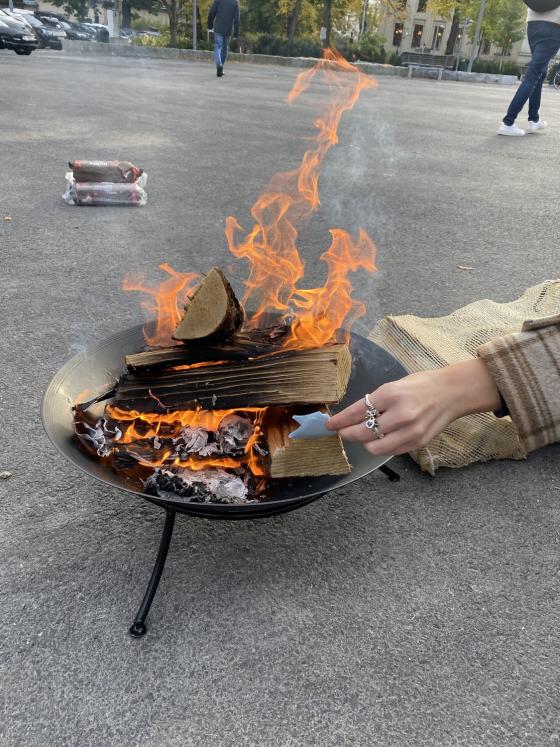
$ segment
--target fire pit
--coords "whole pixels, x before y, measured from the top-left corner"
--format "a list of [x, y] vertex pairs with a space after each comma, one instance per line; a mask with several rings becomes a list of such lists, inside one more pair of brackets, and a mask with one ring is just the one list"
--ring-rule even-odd
[[43, 400], [43, 423], [52, 441], [75, 465], [107, 484], [138, 495], [166, 510], [166, 520], [154, 569], [143, 602], [129, 633], [137, 638], [145, 634], [147, 615], [161, 577], [177, 513], [220, 519], [255, 519], [295, 509], [380, 467], [393, 480], [399, 476], [383, 465], [390, 457], [373, 458], [359, 445], [350, 444], [347, 454], [337, 433], [298, 441], [294, 418], [314, 412], [325, 415], [333, 405], [341, 409], [386, 382], [405, 376], [405, 370], [384, 350], [350, 331], [352, 323], [366, 311], [364, 302], [354, 297], [349, 273], [375, 273], [376, 245], [362, 227], [355, 236], [338, 226], [330, 229], [330, 244], [320, 257], [327, 272], [317, 288], [305, 284], [305, 264], [297, 248], [298, 228], [319, 208], [319, 170], [326, 153], [338, 142], [337, 128], [343, 113], [351, 109], [361, 92], [375, 87], [375, 82], [332, 52], [326, 51], [324, 60], [299, 75], [286, 101], [293, 104], [320, 73], [332, 97], [323, 116], [315, 118], [316, 137], [296, 170], [275, 174], [252, 208], [253, 226], [246, 232], [232, 215], [225, 219], [225, 235], [231, 255], [246, 264], [243, 299], [237, 299], [232, 285], [218, 266], [203, 276], [178, 271], [166, 263], [159, 265], [168, 277], [155, 287], [133, 272], [124, 279], [123, 289], [147, 295], [142, 305], [152, 319], [148, 326], [129, 329], [87, 349], [65, 365], [52, 381]]
[[[122, 372], [125, 355], [137, 352], [144, 345], [143, 327], [140, 325], [126, 330], [88, 348], [67, 362], [54, 377], [44, 395], [42, 406], [42, 416], [44, 427], [53, 444], [72, 462], [86, 473], [108, 485], [139, 496], [165, 510], [166, 517], [159, 550], [153, 572], [143, 601], [130, 631], [134, 637], [144, 636], [146, 629], [145, 621], [158, 586], [165, 562], [177, 513], [216, 519], [252, 519], [265, 517], [299, 508], [319, 498], [326, 493], [356, 480], [379, 468], [391, 479], [398, 479], [398, 475], [384, 465], [391, 457], [371, 457], [359, 444], [348, 444], [347, 450], [352, 469], [347, 475], [284, 479], [270, 484], [268, 498], [259, 503], [233, 504], [196, 503], [164, 499], [147, 494], [132, 486], [126, 478], [108, 469], [102, 464], [93, 460], [79, 448], [74, 432], [73, 404], [84, 389], [99, 393], [108, 389]], [[337, 409], [341, 409], [382, 384], [403, 377], [407, 372], [388, 352], [359, 335], [351, 334], [350, 345], [353, 361], [353, 367], [346, 394]]]

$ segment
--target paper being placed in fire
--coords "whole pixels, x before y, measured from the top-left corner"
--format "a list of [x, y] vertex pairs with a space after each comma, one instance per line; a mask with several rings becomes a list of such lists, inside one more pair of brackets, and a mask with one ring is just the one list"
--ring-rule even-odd
[[318, 438], [335, 435], [333, 431], [329, 431], [326, 427], [326, 423], [330, 418], [329, 414], [321, 411], [317, 411], [312, 413], [303, 415], [293, 415], [293, 419], [299, 424], [299, 428], [293, 431], [289, 435], [289, 439], [308, 438]]

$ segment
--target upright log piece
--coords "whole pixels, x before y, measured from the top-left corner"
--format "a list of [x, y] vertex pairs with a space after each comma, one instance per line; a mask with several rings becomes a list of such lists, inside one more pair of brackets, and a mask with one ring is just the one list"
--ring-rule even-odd
[[173, 335], [173, 339], [186, 342], [191, 341], [225, 340], [231, 337], [242, 326], [244, 319], [244, 314], [231, 286], [219, 267], [214, 267], [204, 279], [185, 308], [185, 313]]

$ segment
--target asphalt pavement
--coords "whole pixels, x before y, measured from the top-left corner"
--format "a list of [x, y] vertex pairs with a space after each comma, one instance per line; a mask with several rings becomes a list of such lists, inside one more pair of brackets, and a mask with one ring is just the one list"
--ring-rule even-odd
[[[378, 472], [293, 513], [256, 522], [215, 522], [179, 516], [165, 572], [142, 641], [127, 634], [151, 571], [163, 520], [162, 512], [140, 499], [97, 483], [64, 460], [46, 439], [40, 420], [40, 398], [55, 372], [83, 347], [143, 320], [137, 297], [121, 290], [122, 277], [132, 270], [156, 279], [162, 261], [184, 271], [203, 272], [219, 262], [238, 285], [244, 271], [227, 252], [223, 220], [231, 214], [249, 228], [251, 206], [274, 172], [296, 167], [314, 132], [313, 119], [326, 101], [326, 86], [317, 83], [291, 107], [284, 102], [296, 72], [282, 68], [230, 64], [221, 80], [207, 64], [76, 57], [38, 51], [26, 59], [0, 51], [0, 306], [1, 310], [0, 467], [12, 476], [0, 482], [0, 742], [3, 747], [114, 747], [403, 745], [560, 745], [559, 615], [560, 447], [547, 447], [521, 462], [494, 462], [426, 477], [406, 456], [390, 462], [402, 479], [392, 484]], [[512, 301], [528, 286], [560, 275], [556, 194], [560, 140], [560, 95], [546, 87], [542, 110], [550, 129], [524, 138], [499, 138], [494, 134], [514, 87], [384, 78], [342, 119], [339, 145], [328, 155], [320, 179], [321, 209], [301, 234], [308, 284], [322, 282], [321, 252], [329, 245], [328, 227], [365, 228], [377, 242], [379, 271], [373, 278], [357, 277], [354, 285], [369, 309], [357, 328], [364, 333], [386, 314], [440, 315], [479, 298]], [[148, 206], [135, 209], [70, 207], [61, 200], [67, 161], [76, 158], [127, 158], [148, 171]]]

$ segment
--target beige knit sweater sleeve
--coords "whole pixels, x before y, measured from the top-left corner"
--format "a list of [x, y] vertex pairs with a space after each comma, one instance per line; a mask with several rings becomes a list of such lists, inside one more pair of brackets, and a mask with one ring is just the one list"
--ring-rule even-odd
[[560, 441], [560, 314], [550, 317], [526, 321], [521, 332], [510, 334], [487, 342], [478, 348], [477, 353], [486, 363], [494, 378], [500, 392], [507, 404], [512, 419], [518, 431], [521, 448], [527, 453], [548, 444]]

